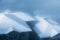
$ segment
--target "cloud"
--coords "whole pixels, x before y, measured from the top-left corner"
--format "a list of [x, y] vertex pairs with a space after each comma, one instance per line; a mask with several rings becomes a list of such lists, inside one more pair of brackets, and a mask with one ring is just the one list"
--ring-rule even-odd
[[51, 8], [60, 7], [60, 1], [58, 0], [46, 0], [44, 4], [44, 7], [49, 8]]
[[[60, 11], [59, 10], [60, 10], [60, 1], [59, 0], [6, 0], [7, 1], [3, 0], [1, 1], [1, 7], [0, 7], [0, 11], [2, 10], [2, 11], [8, 9], [12, 11], [24, 11], [24, 12], [29, 12], [31, 15], [35, 14], [33, 12], [37, 11], [37, 10], [40, 11], [40, 14], [42, 14], [42, 15], [47, 15], [48, 14], [48, 15], [52, 15], [53, 16], [54, 15], [56, 17], [56, 14], [58, 18], [60, 14]], [[41, 13], [41, 11], [40, 10], [42, 10], [43, 11], [43, 13]], [[39, 14], [39, 13], [36, 13], [36, 14]], [[8, 3], [7, 3], [8, 2]], [[31, 12], [32, 12], [32, 13]]]
[[12, 12], [13, 11], [7, 10], [0, 12], [0, 14], [8, 14]]

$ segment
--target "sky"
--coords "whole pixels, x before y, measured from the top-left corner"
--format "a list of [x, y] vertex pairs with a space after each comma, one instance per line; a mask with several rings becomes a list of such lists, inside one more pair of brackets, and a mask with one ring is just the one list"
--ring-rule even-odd
[[[30, 14], [35, 16], [36, 15], [45, 16], [50, 17], [56, 20], [57, 21], [59, 21], [60, 23], [59, 19], [60, 21], [60, 0], [0, 0], [0, 12], [2, 12], [6, 10], [9, 10], [14, 12], [15, 10], [15, 12], [18, 11], [28, 12]], [[57, 20], [57, 19], [58, 19], [59, 20]]]

